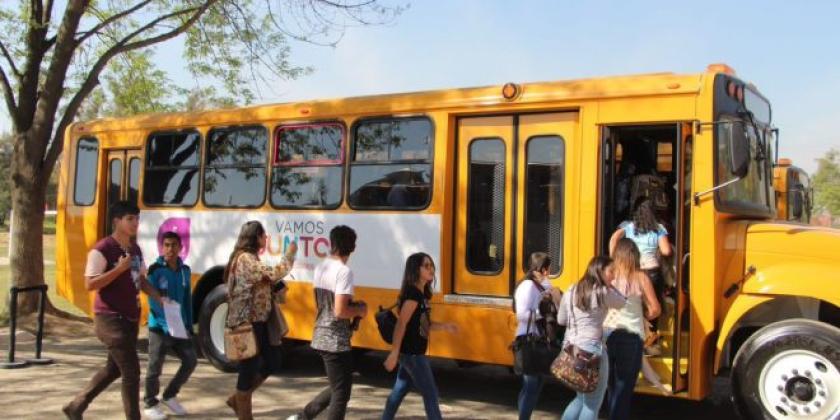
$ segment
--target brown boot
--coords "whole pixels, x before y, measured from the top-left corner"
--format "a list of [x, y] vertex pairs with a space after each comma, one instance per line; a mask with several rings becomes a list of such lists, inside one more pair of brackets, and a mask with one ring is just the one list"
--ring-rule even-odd
[[237, 391], [234, 396], [237, 418], [240, 420], [253, 420], [251, 399], [252, 397], [252, 393], [248, 391]]
[[236, 403], [236, 392], [232, 394], [231, 394], [227, 400], [226, 399], [226, 404], [231, 408], [234, 413], [234, 414], [238, 416], [238, 409]]

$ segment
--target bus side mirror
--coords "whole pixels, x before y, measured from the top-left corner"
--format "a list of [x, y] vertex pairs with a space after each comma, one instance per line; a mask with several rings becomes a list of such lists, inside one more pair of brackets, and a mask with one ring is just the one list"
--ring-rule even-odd
[[731, 135], [729, 136], [730, 166], [733, 175], [739, 178], [743, 178], [747, 175], [751, 158], [750, 153], [750, 145], [746, 130], [746, 125], [742, 122], [731, 124]]

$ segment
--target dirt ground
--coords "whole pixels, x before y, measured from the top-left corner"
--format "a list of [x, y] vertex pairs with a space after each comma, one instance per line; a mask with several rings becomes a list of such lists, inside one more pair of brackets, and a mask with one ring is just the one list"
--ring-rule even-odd
[[[80, 334], [76, 337], [44, 340], [45, 356], [55, 359], [55, 364], [0, 371], [0, 419], [63, 419], [60, 410], [103, 364], [106, 357], [104, 349], [92, 335]], [[446, 419], [515, 419], [519, 379], [501, 367], [458, 368], [452, 361], [435, 360], [433, 366], [440, 391], [442, 412]], [[327, 384], [319, 357], [305, 345], [298, 345], [286, 350], [282, 375], [271, 378], [254, 395], [254, 414], [256, 418], [283, 419], [300, 409]], [[179, 399], [194, 419], [214, 419], [233, 418], [232, 413], [224, 403], [224, 399], [235, 387], [236, 374], [220, 373], [204, 359], [200, 359], [198, 368], [182, 390]], [[347, 414], [347, 419], [378, 419], [393, 383], [393, 375], [386, 373], [382, 367], [384, 353], [370, 352], [358, 356], [352, 397]], [[730, 406], [645, 396], [636, 396], [632, 417], [642, 419], [708, 419], [723, 420], [735, 417]], [[573, 395], [557, 383], [549, 383], [544, 389], [534, 419], [557, 419]], [[119, 385], [115, 383], [94, 401], [85, 414], [86, 419], [122, 419]], [[425, 419], [421, 397], [417, 393], [411, 393], [402, 404], [397, 418]], [[18, 360], [33, 356], [34, 338], [30, 333], [18, 332]], [[165, 364], [162, 380], [162, 388], [177, 368], [177, 358]], [[0, 329], [0, 353], [5, 361], [9, 335], [8, 328]], [[141, 340], [140, 351], [141, 371], [144, 375], [146, 365], [145, 340]]]

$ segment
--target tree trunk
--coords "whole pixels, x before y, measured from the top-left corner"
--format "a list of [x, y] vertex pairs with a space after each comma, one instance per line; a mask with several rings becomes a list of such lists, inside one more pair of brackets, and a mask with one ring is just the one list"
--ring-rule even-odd
[[[41, 166], [41, 160], [37, 153], [28, 153], [18, 149], [13, 158], [12, 169], [12, 197], [13, 215], [10, 228], [11, 232], [10, 245], [10, 267], [11, 281], [14, 286], [23, 287], [45, 284], [44, 277], [43, 248], [43, 232], [45, 189], [48, 178]], [[36, 312], [38, 305], [38, 293], [23, 293], [18, 296], [18, 315]], [[16, 146], [22, 149], [30, 149], [32, 143], [38, 142], [39, 139], [30, 138], [31, 133], [20, 133], [15, 140]]]

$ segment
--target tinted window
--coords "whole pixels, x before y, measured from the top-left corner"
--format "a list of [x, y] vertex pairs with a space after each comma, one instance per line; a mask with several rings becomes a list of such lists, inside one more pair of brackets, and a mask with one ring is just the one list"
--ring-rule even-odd
[[207, 156], [204, 177], [204, 202], [209, 206], [240, 207], [255, 207], [264, 203], [266, 179], [265, 169], [268, 138], [267, 130], [263, 127], [238, 127], [234, 128], [215, 129], [208, 134], [207, 147]]
[[112, 159], [109, 163], [108, 188], [106, 201], [107, 221], [105, 224], [105, 234], [108, 235], [113, 232], [113, 220], [110, 209], [113, 204], [120, 200], [120, 196], [122, 183], [122, 166], [123, 164], [121, 159]]
[[173, 133], [157, 133], [150, 136], [147, 147], [147, 163], [144, 179], [143, 199], [146, 204], [153, 205], [172, 205], [187, 206], [196, 204], [198, 196], [198, 181], [200, 145], [200, 135], [194, 131]]
[[140, 158], [131, 158], [129, 162], [129, 179], [128, 200], [133, 203], [138, 204], [139, 190], [140, 164]]
[[335, 123], [317, 124], [281, 127], [277, 130], [276, 143], [275, 164], [272, 171], [271, 192], [271, 203], [275, 206], [285, 208], [334, 208], [340, 206], [343, 180], [343, 154], [342, 150], [344, 134], [343, 125]]
[[98, 155], [98, 140], [94, 138], [84, 138], [79, 140], [77, 147], [75, 177], [74, 201], [76, 205], [87, 206], [93, 204], [95, 197]]
[[505, 145], [500, 138], [475, 140], [470, 145], [469, 155], [467, 213], [467, 267], [472, 272], [498, 273], [503, 269], [504, 263], [505, 213], [504, 209], [505, 197]]
[[374, 208], [419, 209], [427, 206], [431, 197], [433, 134], [431, 121], [424, 118], [402, 118], [397, 119], [366, 121], [357, 125], [354, 132], [354, 156], [350, 166], [349, 194], [348, 201], [353, 208]]
[[[749, 171], [744, 178], [721, 188], [717, 190], [718, 196], [724, 206], [730, 208], [742, 208], [765, 209], [769, 208], [771, 195], [769, 191], [772, 179], [768, 157], [771, 153], [770, 149], [763, 145], [752, 126], [747, 126], [747, 139], [749, 143], [751, 159], [749, 163]], [[730, 156], [730, 139], [734, 130], [741, 130], [743, 125], [732, 123], [717, 124], [717, 186], [734, 179]], [[729, 122], [734, 120], [724, 116], [721, 120]], [[755, 158], [761, 155], [761, 159]]]
[[523, 263], [526, 272], [530, 254], [534, 252], [547, 252], [551, 258], [550, 275], [559, 275], [562, 264], [563, 234], [563, 204], [564, 142], [560, 136], [537, 136], [529, 139], [527, 143], [526, 159], [527, 159], [525, 187], [525, 198], [526, 202], [525, 213]]

